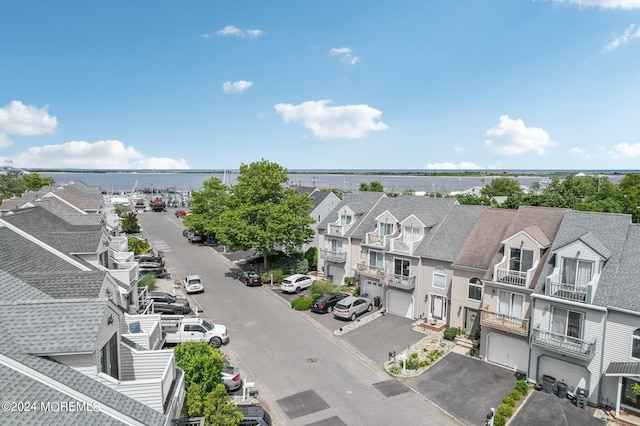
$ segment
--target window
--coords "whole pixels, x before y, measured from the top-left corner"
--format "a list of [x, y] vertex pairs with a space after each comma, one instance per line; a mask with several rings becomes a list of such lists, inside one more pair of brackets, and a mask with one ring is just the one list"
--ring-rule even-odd
[[346, 225], [350, 225], [352, 221], [352, 217], [353, 216], [344, 214], [340, 216], [340, 224], [344, 226]]
[[523, 304], [524, 298], [522, 294], [515, 293], [499, 290], [498, 301], [498, 313], [501, 314], [517, 318], [523, 318]]
[[420, 239], [420, 228], [416, 227], [405, 227], [404, 230], [404, 242], [408, 242], [406, 243], [417, 241]]
[[383, 268], [384, 265], [383, 260], [383, 253], [374, 251], [370, 251], [369, 254], [369, 265], [374, 267]]
[[593, 274], [593, 262], [568, 258], [563, 258], [562, 271], [562, 283], [576, 286], [577, 287], [586, 288], [588, 283], [590, 282]]
[[636, 395], [633, 391], [632, 384], [636, 383], [640, 383], [634, 379], [623, 377], [622, 403], [636, 408], [636, 409], [640, 408], [640, 396]]
[[468, 299], [479, 301], [483, 300], [482, 299], [482, 290], [483, 282], [478, 278], [474, 277], [469, 280], [468, 285]]
[[384, 236], [389, 235], [393, 233], [393, 224], [387, 223], [380, 223], [379, 226], [379, 234], [380, 236]]
[[437, 267], [434, 269], [433, 278], [433, 287], [442, 289], [446, 288], [446, 271], [441, 267]]
[[410, 264], [409, 260], [399, 259], [395, 259], [394, 262], [394, 274], [397, 275], [408, 277], [410, 272]]
[[116, 379], [119, 379], [118, 358], [118, 346], [117, 333], [115, 333], [100, 350], [100, 372], [107, 374], [111, 376]]
[[334, 252], [341, 252], [342, 250], [342, 240], [331, 240], [331, 251]]
[[510, 251], [509, 269], [512, 271], [526, 272], [533, 267], [533, 251], [516, 248], [511, 248]]
[[566, 338], [582, 339], [582, 333], [583, 313], [568, 310], [563, 308], [553, 307], [552, 324], [552, 332], [560, 336], [564, 336]]
[[640, 359], [640, 327], [633, 332], [632, 341], [632, 348], [631, 357], [636, 359]]

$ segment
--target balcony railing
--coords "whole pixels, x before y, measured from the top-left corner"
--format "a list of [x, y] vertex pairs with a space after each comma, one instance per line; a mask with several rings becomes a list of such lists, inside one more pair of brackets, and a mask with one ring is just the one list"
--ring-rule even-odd
[[128, 241], [127, 237], [123, 236], [118, 236], [120, 237], [110, 237], [109, 246], [113, 251], [120, 252], [126, 252], [129, 250]]
[[130, 285], [136, 283], [139, 277], [139, 266], [138, 262], [123, 262], [115, 261], [110, 269], [108, 269], [109, 273], [117, 280], [125, 284]]
[[330, 224], [329, 225], [328, 230], [330, 235], [335, 235], [344, 236], [347, 230], [351, 225], [342, 225], [334, 223]]
[[[161, 319], [160, 314], [152, 315], [148, 314], [144, 315], [131, 315], [125, 314], [125, 320], [129, 332], [121, 335], [147, 350], [161, 349], [163, 342], [162, 329], [160, 321]], [[139, 331], [135, 333], [130, 332], [134, 323], [139, 323]]]
[[580, 359], [589, 361], [594, 357], [596, 339], [589, 341], [538, 329], [532, 329], [531, 338], [531, 344], [550, 351]]
[[561, 278], [559, 270], [557, 270], [546, 278], [545, 293], [546, 295], [577, 302], [591, 304], [598, 285], [600, 275], [595, 273], [589, 282], [584, 285], [578, 285], [559, 282]]
[[381, 236], [378, 231], [373, 231], [375, 232], [370, 232], [366, 234], [365, 240], [364, 244], [369, 245], [380, 247], [385, 247], [391, 239], [398, 236], [398, 232], [395, 232], [392, 234]]
[[364, 262], [361, 262], [357, 263], [357, 272], [364, 275], [369, 275], [367, 276], [378, 278], [381, 271], [384, 271], [384, 268], [373, 265], [369, 265], [369, 264]]
[[530, 320], [526, 318], [520, 318], [486, 310], [482, 310], [480, 324], [486, 326], [505, 331], [509, 333], [518, 334], [518, 335], [527, 336], [529, 331], [529, 324]]
[[416, 282], [416, 275], [407, 276], [395, 274], [390, 274], [385, 278], [385, 271], [379, 271], [379, 277], [380, 281], [391, 287], [399, 288], [405, 290], [411, 290], [415, 288]]
[[412, 254], [417, 246], [421, 241], [421, 240], [409, 242], [402, 241], [401, 236], [391, 240], [390, 251], [403, 253]]
[[346, 252], [338, 251], [333, 251], [324, 249], [320, 249], [320, 256], [326, 260], [338, 263], [344, 263], [346, 262], [347, 254]]

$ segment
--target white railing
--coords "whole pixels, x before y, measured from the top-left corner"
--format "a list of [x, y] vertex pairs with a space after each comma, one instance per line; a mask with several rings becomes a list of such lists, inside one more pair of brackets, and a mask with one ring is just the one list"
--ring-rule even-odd
[[129, 250], [128, 241], [127, 237], [121, 236], [117, 236], [119, 237], [110, 237], [109, 247], [114, 251], [119, 252], [126, 252]]
[[530, 320], [526, 318], [521, 318], [507, 315], [485, 310], [482, 310], [480, 323], [481, 325], [490, 327], [521, 335], [526, 336], [529, 330], [529, 324]]
[[532, 267], [526, 271], [522, 271], [512, 270], [508, 268], [508, 261], [505, 255], [500, 263], [496, 264], [494, 268], [494, 281], [529, 288], [534, 274], [538, 265], [538, 261], [535, 262]]
[[554, 352], [585, 360], [590, 360], [594, 357], [596, 338], [589, 341], [560, 334], [533, 328], [531, 335], [531, 344], [541, 347]]
[[140, 324], [140, 332], [136, 333], [123, 333], [122, 335], [138, 345], [148, 350], [158, 349], [162, 344], [162, 331], [160, 314], [153, 314], [155, 315], [145, 314], [131, 315], [125, 314], [125, 320], [128, 329], [131, 324], [137, 322]]
[[321, 249], [320, 252], [320, 256], [326, 260], [333, 261], [333, 262], [342, 263], [346, 262], [347, 254], [346, 252], [330, 251], [332, 250]]
[[369, 265], [369, 264], [364, 262], [360, 262], [355, 266], [357, 266], [357, 270], [359, 273], [363, 273], [371, 276], [375, 276], [378, 277], [381, 271], [384, 271], [384, 268], [373, 265]]

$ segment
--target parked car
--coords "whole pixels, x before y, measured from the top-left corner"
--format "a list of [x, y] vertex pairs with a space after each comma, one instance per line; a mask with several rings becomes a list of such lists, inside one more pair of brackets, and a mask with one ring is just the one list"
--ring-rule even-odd
[[333, 312], [334, 318], [343, 319], [348, 319], [354, 321], [359, 316], [367, 312], [371, 312], [373, 305], [371, 299], [364, 297], [349, 296], [336, 303]]
[[183, 237], [187, 238], [189, 235], [189, 230], [185, 228], [186, 229], [183, 229], [182, 233]]
[[224, 370], [221, 371], [222, 381], [228, 392], [232, 392], [240, 389], [243, 385], [243, 381], [240, 374], [239, 368], [235, 367], [230, 364], [229, 360], [225, 358], [226, 365]]
[[187, 236], [187, 240], [192, 243], [198, 242], [202, 242], [203, 240], [203, 239], [202, 235], [193, 232], [189, 232]]
[[291, 293], [298, 293], [302, 290], [310, 287], [315, 278], [308, 275], [298, 274], [294, 274], [284, 279], [281, 284], [281, 291]]
[[159, 261], [151, 261], [145, 260], [143, 261], [138, 261], [138, 265], [139, 269], [161, 269], [163, 268], [163, 264]]
[[149, 297], [153, 302], [154, 312], [159, 313], [163, 313], [177, 315], [183, 315], [191, 313], [192, 310], [187, 299], [179, 298], [164, 292], [149, 292]]
[[254, 271], [242, 271], [238, 276], [239, 280], [244, 283], [245, 286], [258, 286], [262, 285], [261, 276]]
[[310, 307], [310, 310], [317, 313], [331, 313], [337, 303], [349, 295], [342, 293], [328, 292], [321, 295], [314, 299]]
[[157, 278], [163, 278], [167, 276], [166, 269], [158, 264], [147, 266], [139, 265], [138, 271], [140, 275], [152, 275]]
[[164, 266], [165, 262], [163, 257], [156, 254], [152, 252], [147, 252], [149, 253], [144, 253], [134, 256], [134, 260], [141, 263], [142, 262], [156, 262], [161, 264], [161, 266]]
[[182, 210], [178, 210], [175, 212], [175, 216], [180, 218], [185, 216], [187, 215], [186, 211]]
[[204, 287], [203, 282], [199, 275], [189, 275], [184, 278], [182, 282], [186, 293], [189, 294], [201, 292], [204, 292]]
[[261, 251], [256, 251], [251, 254], [242, 260], [243, 263], [251, 263], [251, 264], [264, 262], [263, 261], [264, 257], [264, 253]]
[[268, 426], [272, 425], [270, 416], [267, 411], [265, 411], [263, 407], [259, 405], [249, 405], [239, 404], [237, 407], [241, 414], [242, 412], [243, 418], [238, 425], [242, 426]]

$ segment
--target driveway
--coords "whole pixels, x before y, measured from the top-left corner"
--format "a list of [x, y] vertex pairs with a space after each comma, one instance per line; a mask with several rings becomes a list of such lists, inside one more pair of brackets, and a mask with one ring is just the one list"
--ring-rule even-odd
[[[486, 420], [486, 416], [491, 407], [497, 407], [505, 396], [515, 387], [516, 379], [515, 372], [465, 355], [450, 352], [418, 377], [401, 379], [404, 383], [411, 387], [462, 423], [468, 425], [481, 425]], [[555, 424], [553, 423], [537, 423], [541, 424]]]
[[604, 426], [607, 422], [594, 416], [594, 409], [588, 407], [585, 409], [581, 409], [575, 406], [566, 398], [560, 399], [556, 395], [543, 392], [533, 392], [524, 404], [512, 419], [510, 425], [517, 426], [549, 425], [560, 426]]

